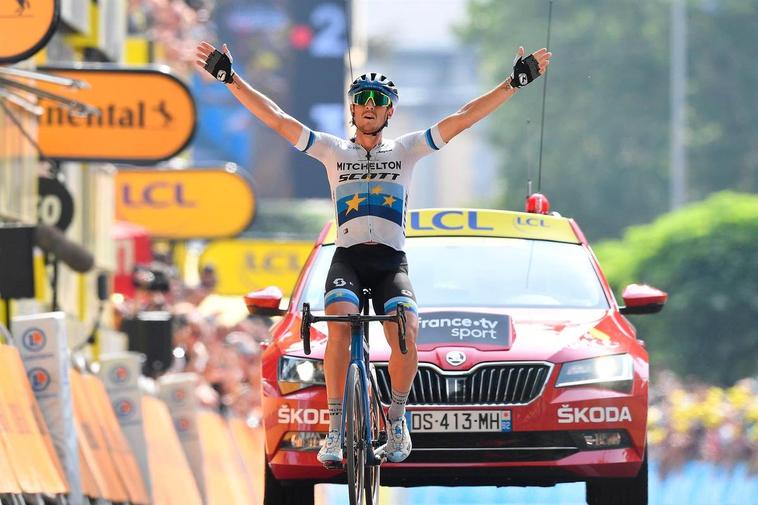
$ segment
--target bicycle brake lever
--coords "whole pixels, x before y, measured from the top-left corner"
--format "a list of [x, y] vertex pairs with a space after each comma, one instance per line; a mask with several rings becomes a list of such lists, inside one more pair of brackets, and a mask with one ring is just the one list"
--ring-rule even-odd
[[408, 352], [405, 338], [406, 328], [406, 322], [405, 307], [399, 303], [397, 307], [398, 325], [399, 344], [402, 355]]

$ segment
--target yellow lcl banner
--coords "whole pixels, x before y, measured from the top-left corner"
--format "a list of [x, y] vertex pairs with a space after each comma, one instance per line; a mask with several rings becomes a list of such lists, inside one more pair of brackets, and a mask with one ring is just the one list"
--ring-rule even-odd
[[199, 258], [201, 268], [211, 264], [216, 270], [218, 277], [217, 293], [227, 295], [240, 295], [272, 285], [279, 287], [286, 296], [290, 296], [299, 274], [313, 247], [313, 241], [283, 241], [244, 239], [215, 241], [211, 242]]
[[153, 237], [175, 239], [234, 237], [253, 221], [255, 206], [255, 199], [252, 187], [246, 179], [240, 175], [234, 163], [222, 168], [155, 169], [119, 170], [116, 176], [116, 219], [144, 226]]
[[56, 30], [59, 22], [60, 14], [59, 0], [19, 0], [11, 1], [7, 0], [0, 3], [0, 64], [13, 63], [29, 58], [45, 46]]
[[139, 164], [154, 163], [170, 158], [181, 152], [189, 143], [194, 133], [196, 122], [196, 109], [190, 90], [164, 66], [139, 68], [126, 68], [113, 65], [89, 65], [79, 67], [41, 67], [41, 71], [64, 77], [84, 81], [89, 89], [69, 89], [47, 83], [38, 83], [39, 88], [94, 107], [99, 114], [80, 115], [57, 102], [46, 100], [40, 101], [45, 110], [39, 121], [39, 142], [41, 150], [47, 157], [61, 160], [118, 162]]

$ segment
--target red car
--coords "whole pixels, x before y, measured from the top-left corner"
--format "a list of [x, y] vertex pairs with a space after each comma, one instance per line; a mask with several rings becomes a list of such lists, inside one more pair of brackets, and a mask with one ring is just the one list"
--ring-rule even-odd
[[[646, 427], [648, 400], [648, 354], [625, 315], [660, 312], [668, 295], [648, 286], [631, 285], [623, 292], [625, 307], [619, 307], [581, 230], [572, 219], [547, 214], [467, 209], [424, 209], [408, 213], [406, 250], [419, 307], [419, 367], [408, 402], [408, 421], [414, 446], [406, 462], [382, 465], [382, 484], [393, 486], [451, 485], [551, 485], [562, 482], [586, 481], [588, 503], [647, 503]], [[314, 313], [323, 310], [324, 282], [335, 249], [333, 223], [328, 223], [319, 236], [286, 308], [280, 310], [281, 294], [271, 288], [248, 295], [245, 300], [252, 313], [284, 316], [272, 327], [272, 339], [262, 357], [262, 391], [266, 445], [265, 504], [312, 504], [314, 483], [344, 481], [344, 473], [326, 470], [315, 458], [329, 425], [322, 361], [327, 336], [325, 323], [316, 323], [312, 331], [313, 353], [306, 358], [299, 335], [301, 303], [309, 302]], [[384, 404], [389, 405], [388, 347], [380, 326], [370, 328], [371, 357]]]

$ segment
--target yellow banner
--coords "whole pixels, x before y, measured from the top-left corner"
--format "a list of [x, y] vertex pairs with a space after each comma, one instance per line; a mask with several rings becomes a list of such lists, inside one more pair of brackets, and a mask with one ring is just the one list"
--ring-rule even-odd
[[154, 169], [134, 170], [119, 170], [116, 177], [116, 219], [144, 226], [153, 237], [179, 239], [232, 237], [241, 232], [253, 219], [255, 203], [252, 187], [237, 171], [231, 163], [228, 168], [165, 170]]
[[200, 266], [212, 265], [216, 269], [218, 280], [217, 293], [228, 295], [240, 295], [272, 285], [278, 286], [286, 297], [290, 295], [300, 272], [313, 247], [313, 243], [308, 241], [275, 241], [244, 239], [237, 240], [217, 241], [210, 243], [200, 257]]
[[0, 2], [0, 64], [13, 63], [29, 58], [45, 46], [56, 30], [60, 17], [58, 0], [17, 0]]
[[122, 68], [115, 66], [91, 66], [79, 68], [44, 67], [40, 70], [56, 75], [86, 82], [89, 89], [67, 89], [51, 84], [39, 83], [38, 87], [97, 108], [100, 113], [81, 116], [57, 103], [45, 100], [40, 103], [46, 110], [39, 121], [39, 144], [46, 157], [69, 160], [150, 163], [168, 159], [182, 151], [193, 137], [196, 121], [196, 112], [193, 98], [187, 86], [164, 67]]
[[[509, 211], [470, 209], [422, 209], [408, 212], [406, 222], [406, 236], [460, 236], [505, 237], [556, 241], [561, 242], [580, 243], [570, 223], [570, 219], [555, 216]], [[336, 230], [334, 224], [323, 243], [333, 243], [336, 237]]]

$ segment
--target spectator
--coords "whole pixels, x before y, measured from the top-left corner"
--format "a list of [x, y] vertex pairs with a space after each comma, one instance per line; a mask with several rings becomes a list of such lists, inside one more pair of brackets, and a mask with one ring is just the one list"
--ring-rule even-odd
[[741, 380], [731, 387], [726, 389], [700, 383], [693, 379], [682, 381], [668, 372], [662, 372], [652, 383], [648, 424], [648, 439], [651, 455], [660, 462], [659, 467], [662, 477], [680, 468], [690, 460], [701, 460], [730, 467], [743, 463], [747, 464], [749, 472], [758, 474], [758, 381], [751, 378]]

